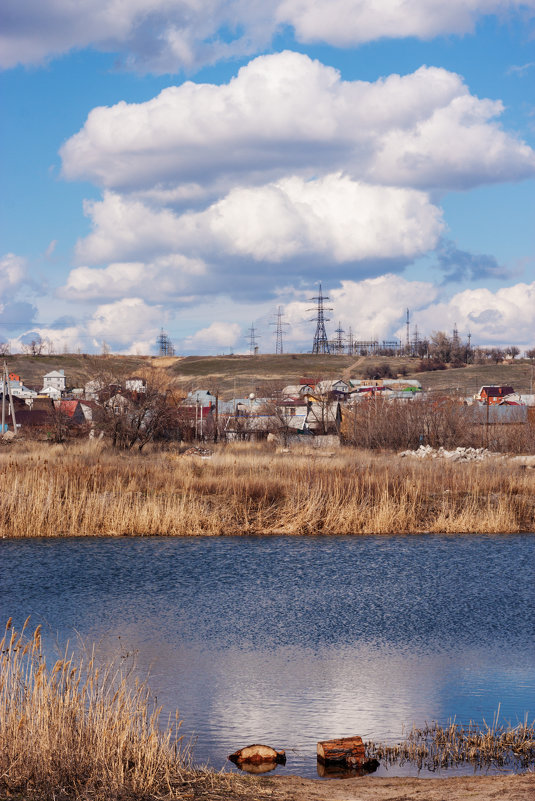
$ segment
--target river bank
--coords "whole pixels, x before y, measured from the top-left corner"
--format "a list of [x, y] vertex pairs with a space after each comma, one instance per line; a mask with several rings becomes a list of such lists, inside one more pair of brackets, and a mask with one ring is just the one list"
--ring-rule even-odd
[[192, 795], [193, 799], [214, 800], [223, 798], [227, 801], [255, 801], [269, 798], [275, 801], [446, 801], [489, 801], [494, 798], [503, 801], [531, 801], [535, 796], [535, 774], [523, 774], [512, 776], [474, 777], [445, 779], [387, 778], [375, 778], [371, 777], [323, 781], [303, 779], [298, 777], [282, 777], [264, 781], [258, 788], [247, 791], [244, 786], [235, 794]]
[[425, 460], [346, 448], [327, 453], [310, 449], [287, 450], [247, 443], [219, 446], [205, 458], [197, 454], [188, 455], [176, 450], [153, 450], [145, 454], [115, 451], [98, 443], [71, 443], [63, 445], [14, 441], [0, 449], [0, 536], [9, 537], [197, 535], [284, 534], [507, 533], [535, 531], [535, 472], [517, 461], [497, 456], [478, 461], [458, 462], [443, 459]]

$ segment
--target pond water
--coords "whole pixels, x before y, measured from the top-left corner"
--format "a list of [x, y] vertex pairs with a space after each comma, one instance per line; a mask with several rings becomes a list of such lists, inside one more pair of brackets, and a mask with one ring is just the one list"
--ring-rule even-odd
[[[68, 641], [96, 642], [102, 656], [133, 651], [142, 675], [150, 668], [150, 685], [167, 713], [178, 708], [186, 737], [195, 736], [195, 761], [233, 769], [226, 756], [238, 748], [256, 741], [286, 749], [289, 761], [276, 772], [316, 776], [316, 741], [357, 734], [367, 739], [396, 741], [405, 726], [456, 717], [458, 721], [491, 721], [500, 704], [500, 721], [514, 723], [535, 716], [535, 536], [511, 536], [273, 537], [104, 539], [0, 540], [0, 621], [12, 616], [18, 626], [31, 614], [32, 627], [42, 622], [46, 641], [62, 650]], [[403, 775], [415, 771], [409, 766], [392, 766], [387, 775]]]

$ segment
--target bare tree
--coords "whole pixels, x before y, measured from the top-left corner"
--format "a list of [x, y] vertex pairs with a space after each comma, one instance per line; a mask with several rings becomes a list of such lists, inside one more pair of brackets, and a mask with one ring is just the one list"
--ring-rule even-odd
[[151, 372], [145, 377], [146, 387], [144, 392], [128, 392], [123, 389], [121, 381], [109, 376], [105, 379], [101, 376], [97, 379], [101, 387], [99, 394], [99, 408], [95, 416], [96, 427], [110, 438], [112, 445], [117, 448], [130, 449], [136, 447], [140, 451], [150, 442], [160, 439], [173, 439], [180, 438], [181, 425], [178, 410], [179, 395], [170, 386], [163, 375]]
[[39, 334], [32, 338], [30, 342], [23, 345], [23, 351], [29, 355], [36, 356], [41, 356], [45, 348], [45, 343]]

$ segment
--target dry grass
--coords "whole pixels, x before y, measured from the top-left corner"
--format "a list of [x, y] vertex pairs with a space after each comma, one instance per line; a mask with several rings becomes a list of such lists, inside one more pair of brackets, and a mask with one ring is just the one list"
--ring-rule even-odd
[[445, 727], [435, 722], [422, 728], [413, 727], [401, 743], [394, 745], [376, 744], [371, 742], [366, 744], [367, 754], [389, 764], [402, 764], [407, 762], [432, 771], [461, 764], [468, 763], [479, 769], [488, 768], [505, 768], [516, 771], [529, 769], [535, 764], [535, 721], [529, 724], [527, 720], [514, 726], [505, 726], [498, 723], [499, 709], [491, 725], [485, 723], [481, 726], [471, 722], [465, 727], [451, 720]]
[[177, 716], [161, 729], [159, 725], [160, 710], [153, 701], [148, 686], [135, 678], [132, 667], [113, 663], [99, 666], [91, 656], [85, 661], [66, 654], [49, 669], [42, 652], [40, 626], [28, 638], [25, 633], [27, 621], [21, 632], [14, 631], [9, 620], [0, 645], [0, 799], [8, 798], [41, 801], [121, 801], [149, 799], [224, 799], [263, 797], [254, 777], [244, 777], [192, 767], [189, 750], [182, 747]]
[[9, 620], [4, 637], [0, 643], [0, 788], [11, 793], [34, 793], [74, 796], [86, 794], [93, 798], [115, 798], [126, 792], [180, 796], [180, 792], [174, 792], [184, 781], [184, 767], [176, 725], [169, 725], [163, 734], [158, 727], [159, 709], [153, 706], [147, 685], [132, 680], [113, 665], [100, 669], [91, 658], [86, 664], [66, 655], [49, 670], [41, 649], [40, 627], [29, 639], [13, 629]]
[[308, 534], [473, 533], [509, 533], [535, 530], [534, 472], [498, 458], [479, 463], [452, 464], [439, 460], [428, 462], [347, 449], [330, 455], [303, 451], [286, 453], [248, 444], [220, 447], [211, 459], [203, 460], [173, 452], [153, 451], [144, 455], [117, 453], [94, 443], [52, 446], [41, 443], [22, 443], [0, 450], [0, 533], [6, 537], [85, 535], [172, 535]]

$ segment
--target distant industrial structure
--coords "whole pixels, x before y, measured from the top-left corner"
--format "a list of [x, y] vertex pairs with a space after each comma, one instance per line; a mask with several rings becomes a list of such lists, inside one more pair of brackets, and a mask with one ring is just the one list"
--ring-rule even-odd
[[175, 356], [175, 350], [170, 338], [164, 331], [162, 328], [156, 342], [158, 349], [158, 356]]

